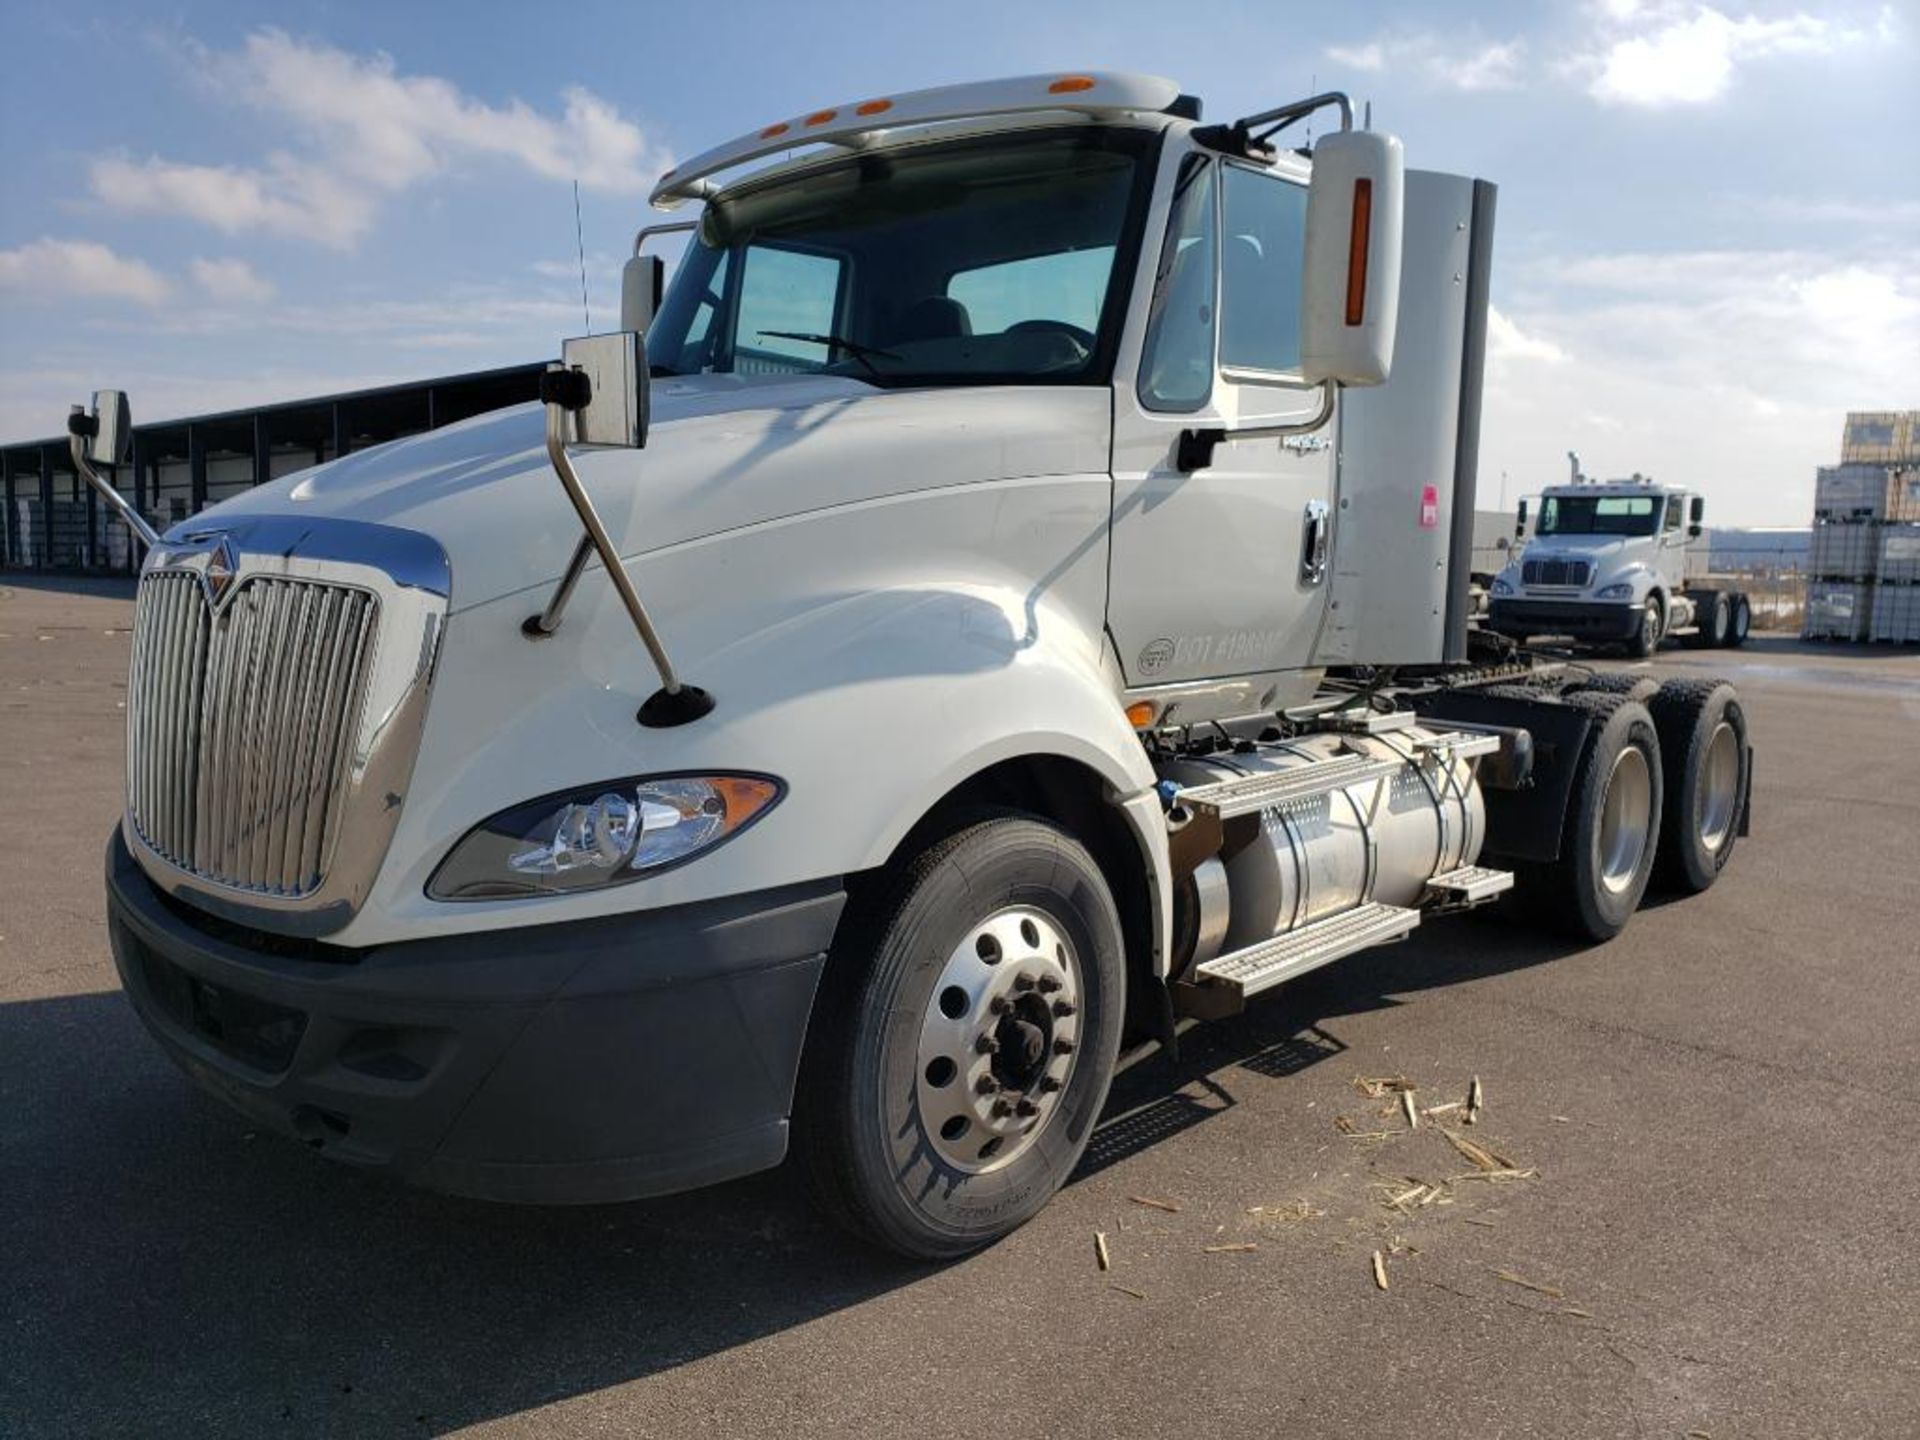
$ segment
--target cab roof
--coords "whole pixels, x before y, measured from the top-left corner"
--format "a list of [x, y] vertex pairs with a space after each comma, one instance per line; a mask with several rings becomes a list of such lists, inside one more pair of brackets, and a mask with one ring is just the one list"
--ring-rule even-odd
[[827, 144], [855, 151], [884, 144], [894, 131], [945, 122], [1063, 111], [1096, 119], [1171, 113], [1181, 98], [1180, 86], [1166, 78], [1122, 72], [1091, 71], [1071, 74], [1042, 74], [931, 88], [834, 106], [772, 123], [706, 151], [663, 175], [649, 197], [655, 209], [670, 210], [690, 200], [704, 198], [718, 189], [710, 178], [719, 172], [804, 145]]

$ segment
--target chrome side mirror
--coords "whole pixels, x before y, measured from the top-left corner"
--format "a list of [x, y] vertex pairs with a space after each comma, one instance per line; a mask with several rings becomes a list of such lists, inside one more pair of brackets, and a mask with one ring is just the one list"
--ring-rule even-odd
[[131, 454], [132, 427], [127, 393], [116, 390], [101, 390], [93, 392], [90, 418], [92, 434], [84, 435], [86, 458], [95, 465], [118, 466], [127, 462]]
[[643, 336], [637, 331], [625, 330], [615, 333], [565, 340], [562, 351], [563, 374], [582, 378], [585, 392], [578, 405], [569, 405], [569, 443], [587, 447], [644, 448], [649, 416], [648, 377]]
[[1524, 499], [1518, 502], [1516, 514], [1515, 539], [1521, 539], [1525, 538], [1528, 515], [1528, 504]]

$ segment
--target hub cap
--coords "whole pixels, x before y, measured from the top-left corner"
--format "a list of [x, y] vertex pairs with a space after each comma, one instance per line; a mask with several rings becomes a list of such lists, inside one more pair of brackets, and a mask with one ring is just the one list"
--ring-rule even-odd
[[935, 985], [920, 1034], [916, 1093], [929, 1144], [948, 1165], [971, 1174], [1008, 1164], [1032, 1144], [1054, 1115], [1077, 1061], [1082, 989], [1079, 958], [1056, 922], [1039, 909], [1019, 905], [998, 911], [972, 929], [951, 953]]
[[1622, 750], [1615, 761], [1609, 780], [1596, 842], [1598, 867], [1602, 885], [1612, 893], [1622, 893], [1631, 887], [1647, 847], [1652, 793], [1650, 768], [1643, 750], [1631, 745]]
[[1722, 722], [1715, 729], [1710, 739], [1701, 777], [1701, 792], [1699, 808], [1701, 840], [1708, 850], [1717, 852], [1723, 845], [1733, 826], [1739, 787], [1739, 746], [1737, 737], [1729, 724]]

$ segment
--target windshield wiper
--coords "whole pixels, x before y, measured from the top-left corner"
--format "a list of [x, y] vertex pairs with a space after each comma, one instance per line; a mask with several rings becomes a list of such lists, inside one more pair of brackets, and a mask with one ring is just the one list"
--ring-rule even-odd
[[844, 350], [863, 365], [871, 374], [878, 376], [881, 372], [870, 362], [869, 355], [898, 361], [904, 358], [894, 352], [865, 344], [832, 334], [778, 330], [763, 330], [755, 333], [761, 338], [782, 338], [832, 347]]

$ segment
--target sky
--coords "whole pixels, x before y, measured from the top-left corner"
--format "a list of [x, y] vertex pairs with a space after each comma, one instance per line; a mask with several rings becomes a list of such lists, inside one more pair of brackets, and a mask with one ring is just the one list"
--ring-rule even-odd
[[574, 183], [595, 329], [616, 317], [618, 271], [657, 175], [680, 159], [769, 121], [875, 94], [1002, 75], [1101, 68], [1168, 74], [1223, 120], [1328, 87], [1346, 89], [1405, 142], [1408, 165], [1475, 174], [1500, 185], [1480, 486], [1487, 508], [1564, 478], [1570, 448], [1591, 475], [1641, 472], [1703, 490], [1717, 524], [1805, 525], [1816, 465], [1836, 461], [1845, 411], [1920, 406], [1920, 1], [1607, 0], [1504, 3], [1166, 4], [972, 0], [962, 7], [856, 4], [379, 4], [209, 0], [112, 4], [6, 0], [0, 19], [9, 83], [0, 90], [0, 441], [56, 433], [69, 402], [108, 384], [131, 391], [136, 419], [150, 420], [542, 359], [583, 326]]

